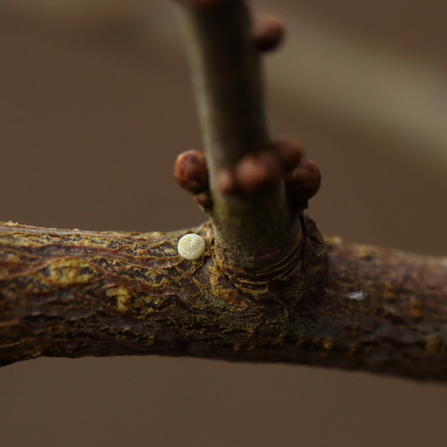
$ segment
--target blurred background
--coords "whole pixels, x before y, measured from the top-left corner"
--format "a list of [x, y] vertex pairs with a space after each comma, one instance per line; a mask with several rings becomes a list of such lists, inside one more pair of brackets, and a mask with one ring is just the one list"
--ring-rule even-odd
[[[0, 189], [3, 193], [0, 219], [47, 227], [137, 231], [172, 230], [199, 224], [205, 219], [189, 196], [176, 186], [171, 171], [177, 153], [202, 146], [200, 138], [176, 3], [163, 0], [0, 0]], [[318, 163], [323, 173], [323, 187], [308, 211], [326, 234], [343, 236], [346, 240], [393, 247], [433, 255], [446, 255], [447, 185], [447, 26], [447, 3], [433, 0], [313, 0], [260, 0], [251, 2], [256, 14], [272, 13], [283, 17], [289, 31], [283, 49], [265, 59], [269, 122], [273, 136], [290, 135], [304, 142], [309, 157]], [[102, 359], [41, 359], [12, 365], [0, 370], [0, 443], [6, 447], [57, 446], [71, 447], [174, 446], [309, 446], [313, 447], [446, 446], [447, 387], [435, 384], [424, 384], [367, 374], [282, 365], [231, 364], [218, 361], [148, 357]]]

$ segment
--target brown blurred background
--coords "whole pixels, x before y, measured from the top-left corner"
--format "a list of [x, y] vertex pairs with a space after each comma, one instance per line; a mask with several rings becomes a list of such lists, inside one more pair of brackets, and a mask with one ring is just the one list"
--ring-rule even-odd
[[[0, 219], [41, 226], [98, 230], [171, 230], [198, 224], [205, 219], [189, 196], [176, 186], [171, 171], [177, 153], [201, 145], [176, 6], [165, 0], [0, 0], [0, 116], [2, 201]], [[253, 1], [256, 12], [271, 12], [284, 16], [289, 32], [285, 48], [265, 60], [271, 134], [295, 136], [305, 143], [309, 157], [318, 162], [323, 173], [323, 188], [309, 210], [325, 233], [343, 236], [349, 240], [438, 255], [447, 253], [445, 231], [447, 216], [447, 58], [447, 3], [431, 0], [357, 0]], [[206, 446], [309, 446], [313, 447], [446, 446], [447, 387], [357, 373], [350, 373], [295, 366], [235, 364], [213, 361], [147, 357], [99, 359], [38, 359], [0, 369], [0, 445], [8, 447], [55, 446], [73, 447]]]

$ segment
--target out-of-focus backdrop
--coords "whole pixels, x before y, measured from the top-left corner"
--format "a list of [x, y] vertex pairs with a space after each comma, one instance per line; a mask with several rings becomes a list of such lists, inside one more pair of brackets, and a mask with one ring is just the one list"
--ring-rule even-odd
[[[198, 224], [205, 219], [189, 196], [177, 187], [171, 173], [176, 154], [201, 144], [178, 15], [178, 4], [163, 0], [0, 0], [0, 189], [2, 196], [0, 219], [41, 226], [98, 230], [171, 230]], [[255, 13], [273, 13], [283, 17], [289, 32], [282, 50], [266, 58], [268, 110], [273, 136], [291, 135], [304, 142], [309, 157], [320, 164], [324, 185], [309, 210], [324, 233], [340, 235], [349, 240], [438, 255], [447, 254], [447, 124], [447, 3], [433, 0], [313, 0], [252, 1]], [[8, 447], [55, 446], [74, 447], [157, 446], [232, 447], [309, 446], [313, 447], [446, 446], [447, 387], [370, 375], [296, 366], [233, 364], [203, 359], [130, 358], [38, 359], [0, 369], [0, 444]]]

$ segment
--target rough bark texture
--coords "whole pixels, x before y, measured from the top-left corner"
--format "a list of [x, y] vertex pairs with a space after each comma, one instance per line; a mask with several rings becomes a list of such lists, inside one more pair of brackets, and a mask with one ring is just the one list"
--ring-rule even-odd
[[207, 157], [195, 153], [181, 156], [176, 167], [176, 180], [193, 193], [212, 221], [194, 230], [206, 240], [206, 251], [199, 260], [189, 261], [177, 254], [177, 242], [187, 231], [168, 233], [127, 233], [45, 229], [9, 223], [0, 224], [0, 366], [41, 356], [71, 357], [146, 354], [204, 357], [237, 361], [284, 362], [373, 371], [422, 379], [447, 380], [447, 260], [416, 256], [367, 246], [344, 245], [339, 239], [322, 240], [314, 223], [303, 212], [321, 182], [317, 166], [302, 157], [296, 144], [271, 144], [265, 124], [258, 53], [259, 37], [253, 38], [248, 10], [242, 0], [183, 0], [190, 39], [189, 44]]
[[214, 245], [212, 228], [209, 222], [194, 230], [207, 241], [205, 256], [197, 261], [186, 261], [177, 254], [177, 240], [188, 231], [169, 233], [103, 233], [35, 228], [5, 222], [0, 228], [0, 359], [2, 365], [42, 356], [68, 357], [154, 354], [176, 356], [191, 356], [241, 361], [296, 363], [350, 369], [358, 369], [422, 379], [447, 380], [447, 260], [413, 255], [396, 251], [366, 246], [346, 245], [338, 238], [326, 239], [325, 244], [329, 258], [329, 275], [326, 279], [324, 246], [312, 221], [303, 216], [304, 242], [282, 263], [265, 272], [237, 272], [226, 264]]

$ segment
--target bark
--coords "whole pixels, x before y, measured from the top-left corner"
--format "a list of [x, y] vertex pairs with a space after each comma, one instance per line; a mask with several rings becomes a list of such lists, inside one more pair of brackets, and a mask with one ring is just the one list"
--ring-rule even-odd
[[[45, 229], [9, 223], [0, 224], [0, 366], [41, 356], [69, 357], [149, 354], [202, 357], [237, 361], [294, 363], [370, 371], [428, 380], [447, 380], [447, 260], [419, 256], [372, 247], [343, 244], [339, 238], [322, 239], [314, 223], [303, 211], [321, 183], [317, 165], [303, 158], [300, 147], [291, 140], [271, 144], [264, 120], [259, 57], [259, 49], [271, 49], [280, 35], [278, 23], [257, 27], [255, 34], [243, 0], [183, 0], [192, 64], [207, 156], [192, 150], [178, 158], [175, 171], [178, 183], [193, 194], [211, 219], [199, 228], [171, 233], [130, 233]], [[178, 255], [177, 242], [188, 232], [198, 233], [206, 242], [206, 252], [195, 261], [187, 260]]]
[[[447, 260], [416, 255], [368, 246], [344, 244], [339, 238], [326, 238], [324, 247], [311, 220], [304, 216], [305, 242], [292, 256], [269, 271], [242, 274], [226, 264], [215, 245], [212, 226], [208, 222], [195, 229], [207, 242], [206, 254], [198, 261], [188, 261], [177, 255], [177, 241], [186, 231], [170, 233], [101, 233], [37, 228], [5, 223], [0, 228], [0, 361], [2, 365], [42, 356], [66, 357], [157, 354], [173, 356], [190, 356], [238, 361], [295, 363], [347, 369], [356, 369], [421, 379], [447, 380]], [[323, 270], [325, 250], [328, 254], [329, 275]]]

